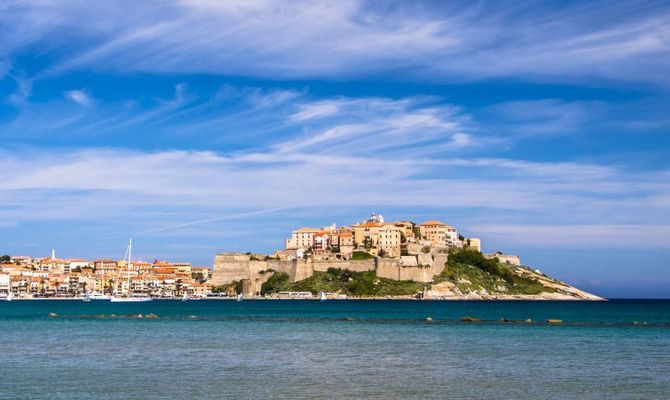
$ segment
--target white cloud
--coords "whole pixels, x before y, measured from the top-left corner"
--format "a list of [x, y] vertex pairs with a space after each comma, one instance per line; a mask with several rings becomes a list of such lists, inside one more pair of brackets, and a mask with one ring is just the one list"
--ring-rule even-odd
[[86, 91], [82, 90], [71, 90], [64, 93], [65, 97], [83, 106], [87, 106], [91, 104], [92, 100], [90, 96]]
[[[444, 210], [480, 210], [464, 213], [473, 216], [466, 229], [469, 234], [496, 234], [500, 243], [528, 243], [552, 246], [590, 244], [609, 247], [637, 243], [649, 235], [644, 246], [666, 248], [670, 206], [663, 198], [670, 198], [670, 190], [658, 174], [633, 174], [594, 165], [529, 162], [500, 159], [452, 159], [414, 160], [402, 158], [342, 157], [296, 153], [288, 155], [270, 153], [225, 155], [208, 152], [140, 152], [106, 149], [60, 150], [57, 157], [46, 157], [44, 150], [5, 152], [0, 159], [1, 201], [0, 218], [9, 223], [56, 220], [123, 220], [130, 224], [140, 224], [136, 231], [150, 231], [174, 224], [173, 214], [204, 224], [249, 210], [264, 210], [316, 208], [389, 207], [415, 209], [426, 208]], [[551, 224], [536, 221], [558, 221]]]

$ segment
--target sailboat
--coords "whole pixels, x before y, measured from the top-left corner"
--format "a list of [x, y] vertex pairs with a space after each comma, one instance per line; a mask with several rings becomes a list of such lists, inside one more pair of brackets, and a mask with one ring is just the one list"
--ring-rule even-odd
[[90, 302], [91, 300], [89, 292], [86, 292], [82, 300], [85, 302]]
[[187, 293], [185, 292], [183, 295], [182, 299], [180, 300], [183, 302], [185, 302], [189, 300], [190, 299]]
[[236, 301], [239, 302], [243, 301], [243, 294], [241, 293], [237, 295]]
[[110, 302], [141, 302], [152, 301], [151, 297], [145, 296], [130, 296], [131, 288], [130, 284], [131, 282], [130, 277], [130, 273], [132, 266], [131, 256], [132, 254], [132, 237], [129, 241], [127, 252], [127, 286], [128, 288], [126, 296], [120, 296], [116, 294], [111, 297]]
[[321, 290], [320, 297], [320, 301], [322, 301], [322, 302], [327, 300], [326, 293], [322, 291]]
[[3, 300], [8, 301], [12, 301], [13, 299], [13, 292], [9, 291], [7, 295]]

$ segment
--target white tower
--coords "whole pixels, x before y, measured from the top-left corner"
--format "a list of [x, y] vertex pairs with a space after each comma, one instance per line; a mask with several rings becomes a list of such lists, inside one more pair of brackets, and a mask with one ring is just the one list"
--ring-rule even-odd
[[56, 257], [55, 248], [52, 248], [51, 259], [55, 259]]

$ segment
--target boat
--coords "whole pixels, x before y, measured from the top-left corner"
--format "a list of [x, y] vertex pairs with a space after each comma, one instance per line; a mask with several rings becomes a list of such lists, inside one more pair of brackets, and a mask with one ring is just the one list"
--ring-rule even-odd
[[97, 292], [93, 292], [91, 293], [87, 293], [89, 299], [92, 300], [110, 300], [112, 296]]
[[86, 292], [82, 300], [85, 302], [90, 302], [91, 300], [89, 292]]
[[152, 301], [152, 298], [143, 296], [132, 297], [124, 296], [112, 296], [110, 299], [111, 302], [143, 302]]
[[241, 293], [237, 295], [236, 301], [239, 302], [243, 301], [243, 293], [242, 295]]
[[326, 293], [322, 291], [320, 294], [320, 301], [322, 301], [322, 302], [327, 300]]
[[132, 262], [131, 258], [132, 254], [132, 238], [131, 238], [128, 245], [127, 252], [127, 292], [125, 295], [121, 295], [115, 294], [110, 299], [111, 302], [145, 302], [153, 300], [148, 296], [130, 296], [130, 287], [131, 282], [130, 278], [130, 274], [132, 267]]
[[12, 301], [14, 296], [12, 292], [11, 291], [7, 293], [6, 297], [2, 298], [2, 300], [7, 301]]
[[182, 302], [186, 302], [186, 301], [190, 300], [190, 299], [187, 293], [184, 293], [183, 297], [181, 299]]

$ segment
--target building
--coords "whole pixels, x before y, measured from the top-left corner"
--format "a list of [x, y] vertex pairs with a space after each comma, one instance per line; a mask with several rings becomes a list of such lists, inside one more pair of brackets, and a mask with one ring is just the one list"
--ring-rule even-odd
[[478, 238], [466, 238], [464, 241], [464, 248], [470, 249], [471, 250], [475, 250], [479, 252], [481, 252], [481, 240]]
[[314, 242], [314, 235], [322, 231], [321, 229], [304, 227], [292, 232], [291, 238], [286, 240], [286, 249], [301, 249], [305, 250], [313, 246]]
[[5, 297], [10, 293], [11, 289], [11, 284], [10, 275], [8, 274], [2, 273], [4, 274], [0, 274], [0, 296]]
[[437, 220], [430, 220], [424, 222], [419, 225], [420, 234], [422, 238], [429, 240], [432, 246], [441, 247], [450, 247], [462, 245], [459, 239], [458, 231], [454, 227]]
[[103, 273], [101, 274], [117, 272], [118, 267], [118, 262], [113, 260], [107, 259], [102, 259], [94, 261], [94, 267], [97, 273]]
[[313, 243], [312, 248], [315, 253], [323, 252], [330, 249], [330, 234], [327, 232], [318, 232], [313, 235]]
[[384, 224], [372, 221], [368, 221], [358, 224], [352, 226], [353, 232], [354, 248], [360, 248], [375, 255], [381, 253], [391, 257], [399, 257], [401, 252], [402, 232], [403, 228], [397, 226], [393, 224]]

